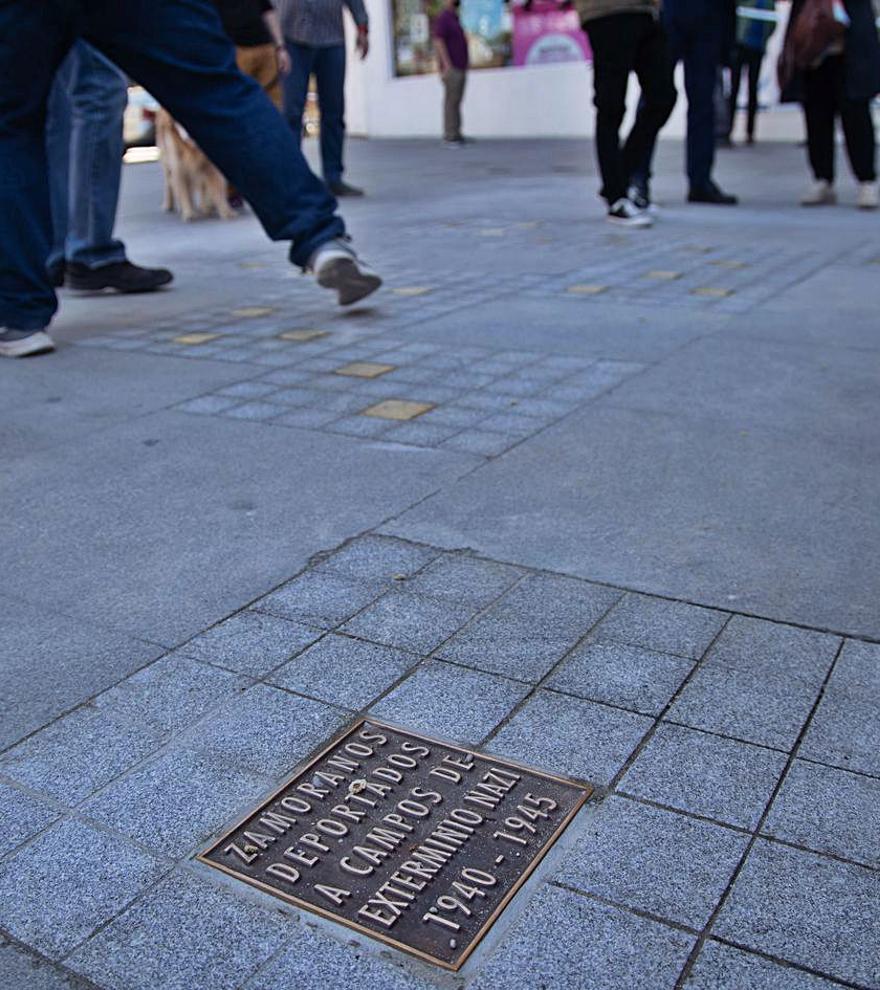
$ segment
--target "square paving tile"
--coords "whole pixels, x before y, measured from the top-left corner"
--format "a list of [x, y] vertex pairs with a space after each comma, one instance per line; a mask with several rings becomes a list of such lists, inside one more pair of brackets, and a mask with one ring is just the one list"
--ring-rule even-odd
[[261, 676], [300, 652], [319, 637], [319, 632], [294, 621], [250, 610], [227, 619], [186, 643], [179, 651], [184, 655], [255, 676]]
[[80, 980], [40, 958], [6, 941], [0, 935], [0, 985], [13, 990], [82, 990], [82, 984]]
[[623, 766], [653, 723], [652, 719], [589, 702], [539, 690], [489, 744], [489, 749], [494, 753], [553, 772], [607, 785]]
[[388, 420], [408, 421], [416, 418], [434, 408], [434, 403], [403, 400], [388, 399], [369, 407], [363, 411], [363, 415]]
[[529, 622], [527, 616], [520, 619], [499, 617], [490, 613], [479, 617], [441, 648], [440, 655], [457, 663], [531, 683], [540, 681], [575, 643], [578, 637], [572, 634], [564, 635], [537, 623]]
[[68, 805], [76, 804], [157, 749], [165, 736], [156, 726], [146, 726], [122, 717], [86, 706], [73, 711], [24, 741], [8, 753], [0, 766], [4, 774], [22, 784], [52, 796]]
[[267, 775], [257, 775], [211, 753], [204, 753], [186, 746], [172, 748], [113, 783], [82, 806], [83, 814], [165, 855], [180, 858], [190, 853], [196, 844], [202, 841], [270, 789], [275, 780]]
[[395, 365], [364, 361], [353, 361], [334, 369], [334, 373], [338, 375], [366, 379], [375, 379], [386, 374], [395, 369]]
[[0, 782], [0, 859], [22, 843], [57, 820], [59, 812], [32, 795]]
[[129, 908], [72, 955], [67, 964], [78, 973], [118, 990], [235, 990], [283, 945], [291, 923], [278, 912], [251, 903], [192, 875], [175, 874]]
[[487, 607], [521, 578], [524, 572], [515, 567], [458, 554], [448, 554], [440, 557], [406, 583], [407, 591], [436, 598], [462, 602], [482, 608]]
[[477, 429], [466, 429], [444, 442], [441, 446], [445, 448], [486, 457], [496, 456], [502, 454], [519, 440], [503, 434], [494, 433]]
[[146, 853], [78, 821], [66, 820], [56, 824], [0, 865], [0, 924], [10, 935], [54, 959], [60, 958], [121, 910], [144, 889], [159, 880], [168, 868]]
[[812, 969], [820, 973], [868, 987], [880, 984], [880, 873], [758, 839], [713, 927], [713, 934], [736, 943]]
[[676, 979], [687, 958], [694, 939], [690, 936], [661, 924], [552, 886], [543, 886], [512, 928], [504, 943], [493, 953], [468, 990], [547, 990], [554, 988], [573, 990], [662, 990], [674, 987]]
[[764, 833], [817, 851], [835, 854], [880, 869], [880, 780], [837, 769], [795, 760], [774, 803], [763, 829]]
[[500, 601], [492, 611], [492, 615], [517, 619], [523, 618], [532, 623], [540, 624], [542, 628], [558, 630], [563, 635], [580, 637], [586, 634], [619, 598], [621, 593], [613, 589], [578, 580], [552, 575], [539, 574], [527, 577]]
[[385, 582], [375, 579], [359, 579], [320, 570], [312, 570], [306, 572], [253, 604], [253, 609], [296, 620], [321, 628], [331, 628], [346, 620], [380, 596], [386, 589]]
[[684, 986], [685, 990], [758, 990], [835, 990], [839, 985], [787, 965], [771, 961], [748, 952], [709, 940], [704, 946]]
[[285, 688], [354, 710], [362, 709], [405, 673], [415, 662], [413, 655], [342, 636], [328, 635], [297, 658], [275, 672], [271, 677], [271, 682]]
[[727, 620], [727, 614], [692, 605], [631, 593], [626, 596], [603, 622], [598, 631], [599, 636], [624, 642], [650, 649], [696, 659], [700, 658]]
[[552, 675], [545, 686], [584, 698], [616, 705], [644, 714], [659, 715], [693, 667], [689, 660], [668, 654], [650, 652], [628, 644], [596, 642], [580, 647], [572, 653]]
[[880, 776], [880, 718], [876, 715], [880, 709], [880, 645], [847, 641], [798, 755], [851, 770]]
[[614, 902], [699, 929], [706, 923], [728, 884], [749, 840], [747, 835], [617, 796], [610, 796], [586, 827], [585, 835], [565, 860], [556, 875], [557, 880]]
[[739, 670], [707, 663], [697, 671], [674, 703], [668, 715], [669, 720], [694, 727], [787, 751], [793, 747], [818, 696], [819, 686], [794, 677], [778, 674], [757, 673], [750, 669]]
[[839, 637], [749, 617], [738, 615], [732, 618], [716, 641], [707, 659], [709, 663], [722, 665], [738, 670], [774, 673], [789, 673], [802, 680], [821, 685], [831, 666], [840, 645]]
[[786, 758], [782, 753], [663, 722], [619, 784], [620, 791], [723, 822], [749, 829], [756, 828], [785, 766]]
[[427, 598], [393, 590], [342, 626], [346, 633], [378, 643], [425, 655], [429, 653], [450, 637], [472, 617], [475, 611], [473, 606]]
[[410, 576], [436, 558], [441, 551], [387, 537], [371, 535], [357, 539], [324, 559], [319, 566], [321, 571], [330, 570], [357, 579], [379, 579], [387, 582], [399, 575]]
[[477, 745], [519, 703], [528, 691], [526, 686], [507, 679], [436, 661], [421, 664], [401, 685], [370, 709], [376, 717], [426, 735]]

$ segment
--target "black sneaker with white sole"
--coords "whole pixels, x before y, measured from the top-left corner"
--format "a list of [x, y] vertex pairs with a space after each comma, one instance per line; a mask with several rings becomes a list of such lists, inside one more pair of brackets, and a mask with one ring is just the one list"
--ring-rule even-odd
[[381, 278], [359, 259], [355, 251], [345, 239], [337, 238], [324, 243], [313, 253], [306, 270], [313, 272], [319, 285], [325, 288], [337, 291], [339, 304], [343, 306], [349, 306], [362, 300], [377, 290], [382, 284]]
[[66, 284], [71, 290], [83, 292], [96, 292], [109, 289], [124, 294], [131, 294], [153, 292], [173, 281], [173, 275], [169, 270], [160, 268], [155, 269], [142, 267], [127, 260], [92, 269], [80, 263], [68, 262], [66, 266]]
[[607, 218], [608, 222], [621, 226], [636, 228], [643, 228], [652, 226], [653, 221], [651, 217], [646, 211], [641, 209], [628, 198], [623, 197], [609, 207]]
[[50, 352], [55, 349], [54, 343], [45, 329], [33, 330], [23, 330], [0, 328], [0, 357], [15, 358], [22, 358]]

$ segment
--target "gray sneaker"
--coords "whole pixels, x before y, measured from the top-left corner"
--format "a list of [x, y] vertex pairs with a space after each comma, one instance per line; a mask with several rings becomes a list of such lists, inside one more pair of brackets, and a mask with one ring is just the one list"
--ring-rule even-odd
[[346, 306], [354, 304], [376, 291], [382, 284], [381, 278], [359, 259], [354, 250], [347, 241], [340, 238], [323, 243], [313, 254], [309, 260], [307, 270], [313, 272], [319, 285], [337, 291], [340, 305]]
[[54, 343], [48, 333], [44, 330], [21, 330], [0, 328], [0, 357], [17, 358], [32, 356], [53, 351], [55, 347]]

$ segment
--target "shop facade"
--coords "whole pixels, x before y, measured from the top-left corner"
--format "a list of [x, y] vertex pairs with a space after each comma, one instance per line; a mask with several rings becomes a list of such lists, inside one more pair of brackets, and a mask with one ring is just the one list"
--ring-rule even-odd
[[[592, 72], [588, 40], [579, 27], [577, 13], [553, 0], [533, 0], [530, 9], [498, 0], [463, 0], [459, 15], [468, 36], [472, 70], [469, 75], [464, 110], [466, 133], [476, 137], [588, 137], [593, 135]], [[439, 0], [366, 0], [371, 22], [371, 52], [365, 63], [350, 62], [347, 90], [348, 124], [351, 133], [374, 137], [436, 137], [440, 134], [442, 87], [434, 67], [430, 22], [440, 8]], [[773, 72], [776, 48], [783, 32], [776, 31], [765, 66], [763, 102], [774, 103], [776, 96]], [[800, 120], [790, 113], [774, 122], [765, 137], [799, 135]], [[664, 134], [680, 137], [684, 132], [684, 100], [680, 100]], [[637, 100], [637, 87], [630, 102]]]

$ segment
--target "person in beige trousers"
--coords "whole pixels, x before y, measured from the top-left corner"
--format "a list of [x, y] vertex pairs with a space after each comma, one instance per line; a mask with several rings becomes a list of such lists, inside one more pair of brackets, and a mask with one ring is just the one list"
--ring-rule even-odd
[[444, 0], [444, 7], [434, 23], [434, 46], [439, 70], [444, 86], [444, 141], [448, 146], [461, 147], [466, 141], [462, 133], [461, 107], [465, 90], [469, 61], [467, 39], [457, 15], [461, 0]]

